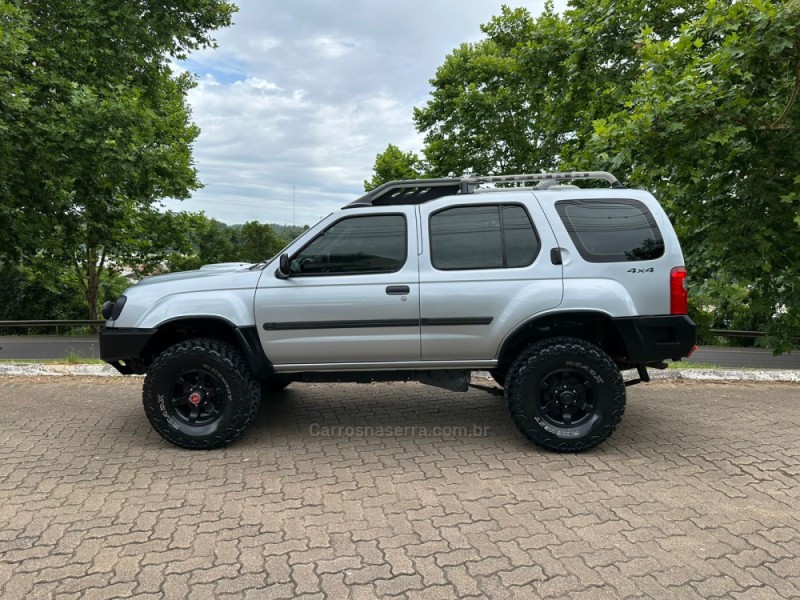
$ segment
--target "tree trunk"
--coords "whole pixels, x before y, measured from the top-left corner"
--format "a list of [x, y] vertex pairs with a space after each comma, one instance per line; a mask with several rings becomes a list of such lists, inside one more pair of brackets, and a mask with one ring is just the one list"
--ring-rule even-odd
[[98, 262], [98, 252], [96, 247], [87, 247], [85, 256], [86, 262], [83, 270], [78, 262], [76, 268], [84, 293], [88, 308], [88, 320], [99, 320], [98, 307], [100, 278], [104, 265], [106, 256], [104, 247]]

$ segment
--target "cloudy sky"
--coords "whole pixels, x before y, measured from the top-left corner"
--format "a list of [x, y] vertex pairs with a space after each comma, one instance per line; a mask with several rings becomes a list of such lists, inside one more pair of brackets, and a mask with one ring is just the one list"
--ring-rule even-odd
[[[430, 91], [429, 80], [449, 52], [463, 42], [481, 40], [480, 25], [500, 12], [501, 0], [348, 0], [240, 0], [234, 26], [217, 33], [219, 48], [196, 53], [180, 66], [198, 75], [199, 86], [189, 94], [195, 120], [202, 132], [195, 145], [195, 160], [204, 188], [187, 201], [166, 203], [170, 209], [198, 211], [230, 224], [252, 220], [284, 224], [311, 224], [363, 193], [363, 180], [370, 178], [376, 154], [392, 142], [405, 150], [420, 150], [422, 139], [412, 126], [412, 107], [424, 105]], [[506, 0], [510, 6], [524, 6], [538, 15], [544, 3], [539, 0]], [[296, 191], [296, 212], [293, 216], [293, 185]]]

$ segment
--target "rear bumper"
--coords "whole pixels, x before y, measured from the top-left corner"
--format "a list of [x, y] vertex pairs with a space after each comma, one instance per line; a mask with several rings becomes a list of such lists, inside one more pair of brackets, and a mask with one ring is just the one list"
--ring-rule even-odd
[[696, 344], [697, 338], [697, 328], [693, 321], [686, 315], [667, 315], [665, 316], [651, 316], [616, 318], [612, 320], [625, 345], [627, 358], [632, 363], [641, 364], [656, 363], [667, 359], [678, 360], [688, 356]]
[[[100, 358], [113, 366], [119, 371], [124, 374], [138, 373], [142, 372], [138, 365], [143, 350], [152, 337], [156, 333], [156, 329], [122, 328], [114, 328], [110, 329], [104, 328], [99, 335]], [[122, 365], [120, 361], [125, 361]]]

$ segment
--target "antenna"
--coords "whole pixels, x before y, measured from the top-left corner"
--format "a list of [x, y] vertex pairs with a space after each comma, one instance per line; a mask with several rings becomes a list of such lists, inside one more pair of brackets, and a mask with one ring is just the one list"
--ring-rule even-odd
[[292, 201], [293, 203], [293, 227], [297, 226], [296, 225], [296, 218], [295, 204], [296, 198], [295, 189], [295, 185], [293, 185]]

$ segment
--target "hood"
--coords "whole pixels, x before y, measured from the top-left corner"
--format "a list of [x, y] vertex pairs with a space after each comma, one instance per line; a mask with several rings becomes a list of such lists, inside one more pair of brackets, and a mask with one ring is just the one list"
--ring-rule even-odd
[[245, 263], [231, 263], [190, 271], [173, 273], [146, 278], [126, 290], [123, 294], [126, 298], [124, 307], [114, 323], [114, 327], [135, 327], [152, 328], [171, 319], [187, 316], [219, 317], [237, 325], [252, 324], [252, 312], [254, 295], [259, 279], [263, 274], [263, 268], [250, 270]]
[[148, 277], [143, 279], [136, 284], [137, 287], [160, 283], [171, 282], [193, 279], [204, 279], [218, 277], [224, 275], [234, 275], [238, 273], [249, 274], [251, 278], [254, 273], [261, 273], [257, 271], [249, 271], [250, 263], [217, 263], [215, 264], [204, 265], [197, 270], [178, 272]]
[[200, 271], [210, 270], [217, 271], [225, 271], [238, 270], [251, 267], [253, 263], [237, 262], [227, 262], [223, 263], [219, 263], [207, 264], [200, 267]]

